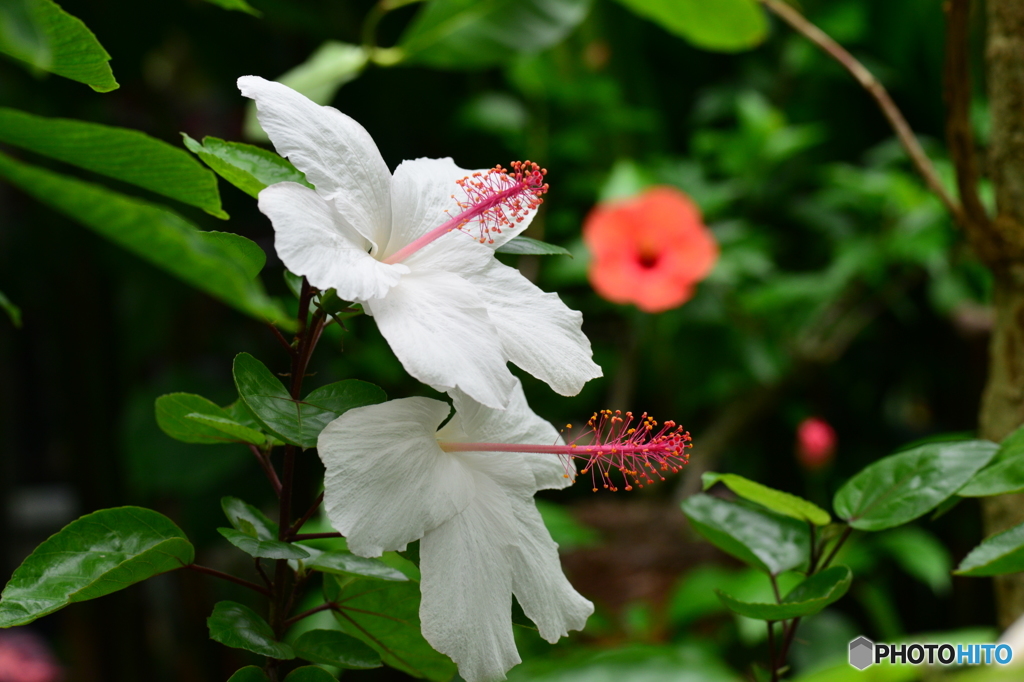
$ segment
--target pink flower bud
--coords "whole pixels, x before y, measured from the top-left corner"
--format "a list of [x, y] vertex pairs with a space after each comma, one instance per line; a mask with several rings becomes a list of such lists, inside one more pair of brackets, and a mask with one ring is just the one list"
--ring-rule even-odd
[[809, 417], [800, 422], [797, 428], [796, 451], [798, 461], [805, 469], [812, 471], [820, 469], [831, 462], [835, 452], [837, 441], [836, 432], [829, 423], [818, 417]]

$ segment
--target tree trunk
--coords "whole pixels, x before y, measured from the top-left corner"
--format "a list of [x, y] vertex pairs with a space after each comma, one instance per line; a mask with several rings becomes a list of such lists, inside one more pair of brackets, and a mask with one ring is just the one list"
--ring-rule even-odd
[[[995, 277], [994, 299], [995, 321], [990, 349], [990, 368], [979, 417], [980, 436], [998, 442], [1024, 422], [1024, 3], [1020, 0], [988, 0], [986, 57], [988, 91], [992, 125], [992, 134], [989, 152], [989, 168], [996, 195], [997, 216], [986, 228], [987, 246], [980, 255], [993, 270]], [[987, 536], [1024, 522], [1024, 493], [984, 499], [983, 507]], [[996, 578], [996, 597], [1000, 624], [1005, 628], [1024, 613], [1024, 573]]]

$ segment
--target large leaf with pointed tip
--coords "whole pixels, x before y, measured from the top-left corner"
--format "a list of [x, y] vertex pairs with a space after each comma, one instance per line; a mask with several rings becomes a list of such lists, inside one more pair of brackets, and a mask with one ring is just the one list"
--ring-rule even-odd
[[1024, 427], [1021, 427], [1005, 438], [990, 463], [976, 474], [957, 494], [963, 497], [977, 497], [1024, 491]]
[[356, 380], [345, 380], [315, 389], [300, 401], [293, 400], [282, 382], [261, 362], [247, 353], [241, 353], [235, 358], [233, 370], [236, 387], [242, 400], [263, 426], [286, 442], [306, 448], [315, 447], [319, 434], [327, 424], [351, 408], [380, 403], [386, 400], [386, 396], [380, 388], [372, 384]]
[[421, 635], [418, 611], [420, 600], [419, 584], [414, 582], [387, 582], [365, 579], [349, 581], [330, 575], [324, 575], [324, 593], [326, 601], [338, 603], [340, 609], [334, 612], [338, 622], [344, 632], [361, 640], [379, 653], [384, 663], [415, 676], [441, 682], [451, 679], [456, 669], [454, 663], [446, 656], [434, 650]]
[[291, 560], [308, 558], [310, 554], [305, 549], [293, 544], [277, 540], [261, 540], [247, 533], [235, 529], [219, 528], [216, 530], [233, 545], [254, 558], [281, 559]]
[[303, 545], [302, 548], [312, 557], [303, 562], [305, 567], [321, 572], [342, 575], [354, 575], [392, 581], [407, 581], [408, 577], [400, 571], [375, 558], [360, 557], [349, 552], [341, 550], [324, 551]]
[[768, 25], [764, 11], [756, 0], [652, 0], [618, 0], [624, 5], [639, 15], [658, 24], [667, 31], [683, 38], [700, 48], [716, 51], [734, 52], [754, 48], [766, 38]]
[[994, 443], [982, 440], [928, 443], [884, 458], [868, 466], [845, 483], [836, 494], [833, 503], [836, 514], [857, 529], [875, 531], [900, 525], [929, 512], [955, 493], [994, 457], [999, 447]]
[[272, 629], [266, 621], [251, 609], [241, 604], [229, 601], [221, 601], [216, 604], [212, 613], [207, 622], [211, 639], [230, 647], [244, 649], [265, 656], [285, 660], [295, 658], [294, 653], [290, 645], [276, 640]]
[[756, 509], [702, 494], [695, 494], [682, 503], [682, 508], [695, 530], [719, 548], [746, 563], [773, 575], [795, 568], [806, 562], [809, 556], [810, 538], [808, 525], [795, 519], [766, 510]]
[[65, 11], [53, 0], [4, 0], [0, 5], [0, 52], [40, 70], [56, 74], [88, 85], [98, 92], [108, 92], [118, 87], [109, 65], [110, 56], [83, 22]]
[[132, 506], [101, 510], [79, 518], [39, 545], [14, 573], [0, 597], [0, 628], [22, 625], [74, 603], [104, 596], [156, 575], [190, 564], [194, 558], [194, 549], [180, 529], [166, 517], [152, 510]]
[[986, 539], [965, 557], [954, 573], [960, 575], [978, 577], [999, 575], [1024, 571], [1024, 524], [1020, 524]]
[[71, 119], [43, 117], [0, 106], [0, 141], [51, 158], [134, 185], [199, 208], [219, 218], [228, 218], [222, 208], [215, 175], [184, 151], [139, 131]]
[[381, 656], [364, 642], [336, 630], [325, 630], [319, 629], [308, 631], [299, 636], [292, 645], [297, 657], [315, 663], [353, 669], [368, 669], [382, 666]]
[[715, 472], [705, 472], [702, 476], [702, 484], [705, 491], [715, 484], [721, 482], [738, 496], [759, 504], [781, 514], [820, 526], [828, 525], [831, 521], [831, 517], [825, 510], [810, 502], [795, 495], [774, 489], [734, 474], [723, 474]]
[[157, 423], [166, 434], [177, 440], [189, 443], [214, 444], [229, 442], [253, 443], [259, 445], [267, 441], [267, 435], [233, 420], [227, 411], [199, 395], [184, 393], [173, 393], [161, 396], [155, 402], [155, 415]]
[[508, 60], [510, 54], [521, 52], [537, 52], [553, 45], [561, 40], [587, 16], [592, 0], [433, 0], [425, 6], [402, 36], [399, 45], [410, 62], [448, 69], [476, 69], [499, 64]]
[[[259, 281], [249, 276], [253, 266], [237, 262], [242, 249], [225, 249], [223, 236], [201, 231], [177, 214], [162, 206], [130, 197], [95, 184], [79, 180], [20, 162], [0, 153], [0, 175], [41, 201], [187, 283], [260, 320], [272, 322], [287, 329], [294, 328], [294, 321], [277, 302], [268, 298]], [[234, 241], [246, 239], [234, 234]]]
[[313, 187], [305, 179], [304, 174], [296, 169], [290, 162], [274, 153], [256, 146], [243, 143], [226, 141], [215, 137], [204, 137], [201, 144], [182, 132], [184, 144], [215, 172], [236, 187], [255, 198], [264, 187], [281, 182], [294, 182]]
[[756, 603], [741, 601], [716, 589], [719, 599], [729, 610], [744, 616], [761, 620], [778, 621], [807, 616], [817, 613], [825, 607], [841, 598], [848, 590], [852, 581], [852, 572], [846, 566], [835, 566], [807, 578], [796, 586], [782, 599], [781, 603]]

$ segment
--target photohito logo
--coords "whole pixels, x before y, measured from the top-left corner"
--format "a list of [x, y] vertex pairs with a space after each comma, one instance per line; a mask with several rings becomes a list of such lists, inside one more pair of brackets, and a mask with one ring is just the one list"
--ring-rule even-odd
[[862, 636], [849, 643], [849, 664], [859, 670], [863, 670], [872, 665], [888, 659], [890, 664], [905, 664], [918, 665], [923, 664], [958, 665], [1009, 664], [1013, 657], [1013, 649], [1007, 644], [923, 644], [919, 643], [891, 644], [875, 643]]

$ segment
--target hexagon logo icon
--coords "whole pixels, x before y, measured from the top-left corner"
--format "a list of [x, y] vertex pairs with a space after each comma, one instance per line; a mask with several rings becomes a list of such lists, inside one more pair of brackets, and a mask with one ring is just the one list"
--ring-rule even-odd
[[873, 664], [873, 655], [874, 643], [866, 638], [862, 636], [850, 642], [849, 647], [849, 664], [859, 670], [863, 670]]

